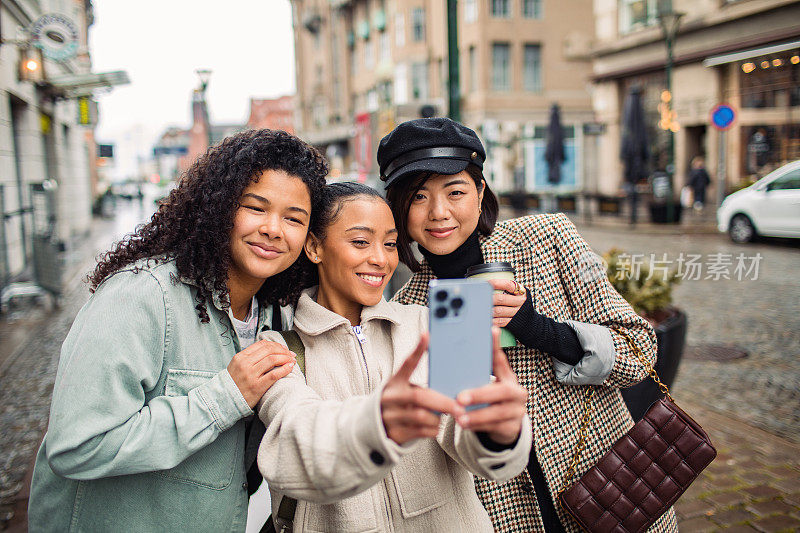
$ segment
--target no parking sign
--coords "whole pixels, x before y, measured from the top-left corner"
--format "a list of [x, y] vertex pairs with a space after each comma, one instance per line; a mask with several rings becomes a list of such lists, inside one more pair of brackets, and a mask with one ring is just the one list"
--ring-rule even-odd
[[711, 121], [713, 126], [720, 131], [726, 131], [734, 124], [736, 117], [736, 112], [729, 104], [719, 104], [712, 109], [711, 114]]

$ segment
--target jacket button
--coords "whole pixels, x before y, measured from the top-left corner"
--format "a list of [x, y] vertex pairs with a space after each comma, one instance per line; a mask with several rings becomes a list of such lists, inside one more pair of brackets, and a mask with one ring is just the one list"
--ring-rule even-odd
[[521, 490], [526, 493], [529, 493], [527, 494], [533, 493], [534, 489], [532, 483], [528, 482], [525, 482], [521, 483]]
[[374, 450], [370, 452], [370, 458], [374, 464], [379, 466], [383, 464], [385, 461], [384, 457], [378, 452]]
[[248, 484], [249, 483], [246, 482], [242, 483], [242, 488], [245, 490], [249, 489], [248, 488]]

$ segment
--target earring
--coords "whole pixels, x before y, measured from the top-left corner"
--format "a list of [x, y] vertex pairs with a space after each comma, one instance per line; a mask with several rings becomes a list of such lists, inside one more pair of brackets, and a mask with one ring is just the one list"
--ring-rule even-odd
[[482, 213], [482, 207], [479, 206], [479, 217]]

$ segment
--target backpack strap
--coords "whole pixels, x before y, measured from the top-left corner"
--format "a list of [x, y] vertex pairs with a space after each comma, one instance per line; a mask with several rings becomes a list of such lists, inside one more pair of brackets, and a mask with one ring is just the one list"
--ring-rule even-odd
[[283, 330], [285, 331], [280, 331], [280, 333], [287, 345], [288, 349], [296, 354], [296, 361], [301, 371], [305, 376], [305, 348], [301, 338], [297, 332], [293, 330]]
[[[293, 522], [296, 512], [297, 500], [287, 496], [282, 496], [277, 512], [271, 515], [262, 529], [262, 533], [276, 531], [279, 533], [291, 533], [293, 530]], [[297, 332], [293, 330], [282, 330], [280, 333], [287, 345], [288, 349], [296, 354], [296, 361], [301, 371], [305, 376], [305, 348], [303, 343]], [[274, 518], [274, 525], [277, 525], [277, 530], [273, 529], [273, 516]]]

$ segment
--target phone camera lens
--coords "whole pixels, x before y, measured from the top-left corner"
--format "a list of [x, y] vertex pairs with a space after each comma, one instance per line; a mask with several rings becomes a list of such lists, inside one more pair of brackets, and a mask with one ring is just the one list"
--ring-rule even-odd
[[446, 317], [448, 313], [448, 311], [446, 307], [438, 307], [435, 311], [435, 316], [440, 319]]
[[441, 302], [447, 299], [448, 294], [446, 291], [442, 290], [443, 291], [438, 291], [435, 296], [436, 300], [440, 302]]
[[453, 309], [457, 310], [461, 308], [462, 307], [464, 302], [462, 298], [456, 297], [451, 301], [451, 305]]

